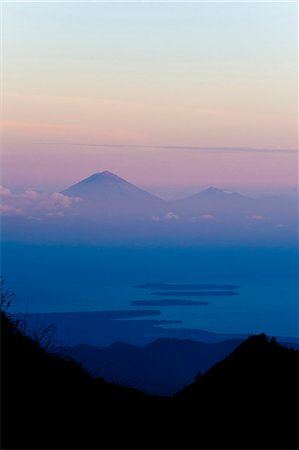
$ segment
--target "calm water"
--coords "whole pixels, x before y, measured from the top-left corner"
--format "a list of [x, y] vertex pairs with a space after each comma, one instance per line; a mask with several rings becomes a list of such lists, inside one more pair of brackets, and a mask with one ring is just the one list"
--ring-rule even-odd
[[[82, 311], [132, 309], [158, 309], [163, 312], [159, 319], [183, 321], [180, 326], [184, 328], [194, 328], [223, 333], [250, 333], [265, 332], [271, 335], [298, 337], [298, 278], [296, 249], [271, 249], [233, 248], [227, 249], [131, 248], [67, 247], [2, 244], [2, 273], [7, 283], [13, 286], [17, 296], [14, 306], [14, 311], [47, 312]], [[188, 297], [168, 297], [183, 300], [206, 301], [211, 305], [193, 306], [130, 306], [132, 300], [150, 300], [167, 299], [152, 294], [154, 289], [139, 289], [133, 288], [137, 283], [203, 283], [236, 284], [242, 286], [238, 295], [228, 296]]]

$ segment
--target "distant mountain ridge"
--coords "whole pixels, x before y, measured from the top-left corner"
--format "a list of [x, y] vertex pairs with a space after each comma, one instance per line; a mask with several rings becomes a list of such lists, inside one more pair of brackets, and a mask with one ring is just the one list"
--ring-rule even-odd
[[[24, 208], [16, 209], [6, 205], [1, 217], [2, 232], [5, 240], [25, 242], [79, 242], [92, 244], [127, 245], [137, 244], [154, 246], [227, 245], [235, 244], [242, 245], [253, 245], [298, 246], [298, 206], [297, 197], [278, 196], [253, 198], [232, 191], [211, 186], [207, 189], [187, 197], [175, 200], [164, 200], [108, 171], [93, 174], [58, 193], [43, 193], [33, 200], [22, 199], [20, 205], [24, 203]], [[15, 200], [11, 195], [12, 206]], [[202, 185], [201, 179], [197, 184]]]
[[54, 193], [49, 196], [50, 204], [49, 211], [42, 206], [43, 202], [37, 201], [37, 206], [30, 210], [30, 215], [2, 215], [2, 231], [7, 240], [31, 241], [34, 236], [34, 241], [61, 242], [79, 242], [131, 245], [138, 242], [144, 245], [169, 245], [173, 246], [229, 244], [233, 243], [255, 245], [275, 244], [291, 246], [298, 244], [298, 205], [297, 198], [273, 197], [252, 198], [226, 189], [220, 189], [212, 186], [191, 196], [176, 200], [164, 200], [108, 171], [104, 171], [92, 175], [59, 192], [70, 198], [64, 198]]
[[99, 347], [83, 344], [70, 347], [62, 347], [54, 350], [65, 355], [69, 355], [77, 361], [94, 376], [100, 376], [110, 381], [143, 390], [148, 393], [164, 395], [174, 394], [192, 381], [199, 371], [203, 372], [229, 354], [235, 347], [241, 343], [242, 339], [231, 339], [216, 343], [199, 342], [174, 338], [161, 338], [143, 346], [137, 346], [121, 342], [117, 342], [108, 347]]
[[179, 200], [171, 200], [173, 201], [164, 200], [129, 182], [123, 178], [107, 170], [101, 172], [95, 173], [63, 190], [62, 193], [69, 196], [78, 196], [87, 200], [94, 200], [99, 199], [104, 195], [123, 195], [135, 195], [144, 196], [150, 199], [158, 200], [166, 204], [170, 204], [173, 202], [183, 202], [187, 200], [208, 198], [212, 199], [217, 197], [222, 198], [228, 197], [235, 198], [249, 199], [249, 197], [224, 189], [217, 188], [213, 186], [189, 196]]
[[223, 211], [223, 208], [229, 211], [237, 206], [246, 206], [253, 201], [252, 199], [235, 192], [217, 188], [212, 186], [205, 190], [188, 197], [178, 200], [166, 201], [142, 189], [111, 172], [106, 170], [106, 171], [95, 173], [62, 191], [62, 194], [74, 197], [80, 197], [85, 201], [77, 206], [86, 213], [92, 205], [92, 215], [99, 213], [103, 215], [108, 214], [118, 215], [125, 214], [141, 217], [146, 214], [148, 218], [159, 219], [175, 219], [177, 213], [183, 216], [187, 214], [191, 215], [201, 210], [202, 215], [211, 211]]

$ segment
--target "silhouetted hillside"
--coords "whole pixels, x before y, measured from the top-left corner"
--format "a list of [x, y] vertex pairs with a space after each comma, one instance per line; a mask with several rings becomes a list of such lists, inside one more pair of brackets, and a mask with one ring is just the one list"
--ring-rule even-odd
[[77, 448], [136, 447], [140, 446], [139, 433], [144, 432], [143, 441], [146, 435], [151, 436], [151, 425], [149, 414], [154, 404], [158, 412], [167, 400], [153, 398], [140, 392], [111, 384], [101, 379], [94, 380], [76, 363], [48, 353], [35, 341], [28, 337], [23, 336], [5, 314], [1, 313], [2, 355], [1, 374], [2, 406], [1, 422], [2, 434], [2, 448]]
[[225, 359], [214, 366], [192, 383], [176, 395], [176, 399], [180, 404], [180, 408], [187, 412], [187, 421], [194, 424], [194, 415], [188, 415], [190, 402], [200, 405], [199, 417], [203, 417], [207, 423], [216, 425], [217, 429], [216, 446], [233, 439], [233, 446], [243, 448], [245, 440], [248, 448], [297, 448], [297, 444], [298, 382], [298, 351], [278, 344], [275, 339], [268, 338], [265, 334], [252, 336], [243, 342]]
[[139, 391], [118, 386], [100, 379], [94, 380], [76, 363], [48, 353], [36, 342], [22, 335], [5, 314], [1, 313], [2, 351], [1, 377], [2, 389], [2, 412], [1, 416], [2, 448], [31, 448], [221, 448], [296, 448], [296, 433], [297, 351], [286, 348], [269, 339], [265, 335], [253, 336], [243, 343], [227, 358], [213, 367], [173, 398], [168, 398], [146, 395]]

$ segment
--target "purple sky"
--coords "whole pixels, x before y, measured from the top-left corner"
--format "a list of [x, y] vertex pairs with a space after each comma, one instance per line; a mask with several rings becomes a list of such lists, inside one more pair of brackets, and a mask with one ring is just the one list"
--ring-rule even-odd
[[296, 150], [298, 146], [297, 79], [297, 43], [298, 19], [296, 3], [196, 3], [125, 3], [74, 3], [71, 8], [65, 3], [7, 3], [3, 5], [4, 121], [2, 144], [2, 185], [15, 188], [61, 189], [95, 172], [109, 170], [141, 186], [162, 191], [184, 192], [212, 185], [243, 191], [294, 189], [297, 184], [298, 160]]

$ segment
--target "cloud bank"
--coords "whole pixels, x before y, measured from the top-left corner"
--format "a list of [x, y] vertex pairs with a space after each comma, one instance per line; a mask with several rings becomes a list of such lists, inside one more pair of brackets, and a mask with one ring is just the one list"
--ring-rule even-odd
[[23, 216], [29, 219], [57, 216], [58, 217], [62, 217], [65, 215], [65, 211], [70, 209], [75, 204], [81, 201], [81, 198], [77, 197], [72, 197], [56, 192], [53, 193], [39, 192], [31, 188], [27, 189], [20, 193], [14, 193], [9, 189], [0, 185], [0, 215], [5, 216]]
[[119, 144], [80, 142], [33, 142], [34, 145], [43, 145], [48, 146], [55, 145], [60, 145], [86, 147], [114, 148], [136, 148], [168, 150], [184, 150], [204, 152], [227, 153], [274, 153], [291, 154], [298, 155], [298, 149], [292, 148], [267, 148], [245, 147], [218, 147], [181, 145], [162, 145], [128, 144]]

